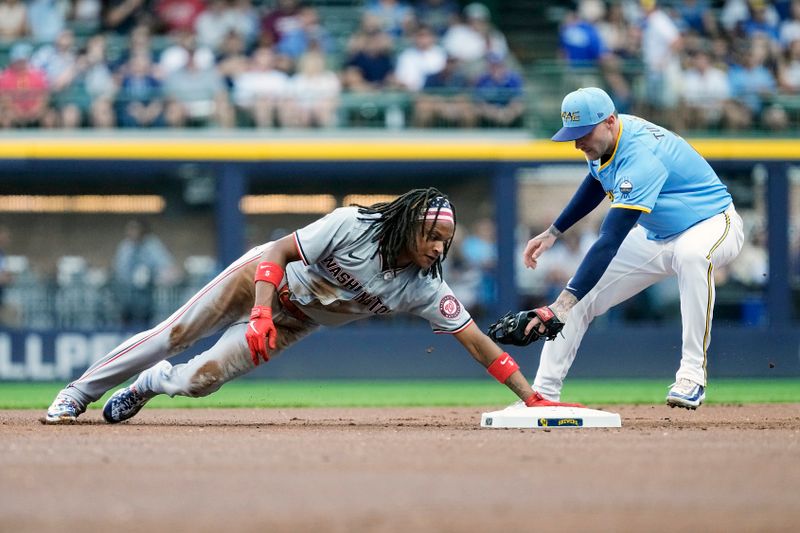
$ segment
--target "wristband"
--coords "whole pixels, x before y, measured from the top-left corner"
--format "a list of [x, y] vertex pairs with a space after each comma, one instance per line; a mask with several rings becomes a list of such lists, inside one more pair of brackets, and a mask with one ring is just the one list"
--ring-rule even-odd
[[284, 272], [282, 267], [276, 263], [267, 261], [264, 261], [259, 264], [256, 269], [254, 279], [255, 282], [262, 281], [272, 284], [278, 289], [284, 276]]
[[260, 318], [267, 318], [272, 320], [272, 308], [269, 306], [254, 306], [251, 311], [250, 319], [252, 320]]
[[504, 384], [507, 379], [516, 371], [519, 369], [519, 365], [515, 361], [508, 353], [504, 352], [487, 367], [488, 373], [494, 377], [499, 382]]

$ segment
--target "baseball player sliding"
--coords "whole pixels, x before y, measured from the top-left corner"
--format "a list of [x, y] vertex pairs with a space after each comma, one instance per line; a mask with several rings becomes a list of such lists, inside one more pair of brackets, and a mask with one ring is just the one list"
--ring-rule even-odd
[[[82, 376], [58, 393], [43, 421], [54, 424], [71, 423], [107, 391], [140, 372], [135, 382], [113, 394], [104, 406], [103, 417], [112, 424], [132, 417], [153, 397], [160, 394], [200, 397], [215, 392], [225, 383], [248, 372], [321, 326], [336, 326], [367, 317], [406, 311], [429, 321], [435, 333], [452, 333], [465, 349], [499, 381], [511, 389], [528, 406], [560, 405], [534, 392], [515, 361], [480, 330], [440, 275], [456, 229], [456, 210], [445, 195], [433, 188], [412, 190], [392, 202], [369, 206], [341, 208], [284, 238], [255, 248], [233, 263], [165, 321], [150, 330], [134, 335], [89, 368]], [[197, 340], [223, 330], [221, 338], [213, 347], [183, 364], [173, 365], [165, 360], [189, 348]]]
[[[529, 241], [523, 254], [526, 267], [536, 268], [538, 259], [566, 231], [590, 212], [607, 196], [612, 205], [601, 227], [598, 238], [563, 291], [552, 305], [502, 319], [492, 327], [493, 338], [527, 340], [542, 334], [554, 339], [543, 346], [534, 388], [547, 398], [557, 401], [565, 377], [575, 357], [582, 338], [593, 318], [668, 276], [676, 275], [679, 283], [683, 334], [680, 366], [666, 399], [668, 405], [696, 409], [705, 400], [707, 350], [709, 345], [715, 295], [714, 268], [729, 264], [740, 252], [743, 242], [742, 220], [733, 207], [731, 196], [710, 165], [682, 138], [661, 127], [631, 115], [618, 115], [610, 97], [600, 88], [582, 88], [565, 96], [561, 109], [563, 127], [551, 138], [557, 142], [572, 141], [586, 156], [589, 172], [576, 193], [549, 229]], [[524, 331], [511, 335], [522, 324]]]

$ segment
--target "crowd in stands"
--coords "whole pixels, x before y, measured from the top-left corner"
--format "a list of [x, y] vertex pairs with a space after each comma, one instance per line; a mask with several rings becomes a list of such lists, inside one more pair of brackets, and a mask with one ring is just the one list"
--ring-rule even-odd
[[[598, 73], [621, 111], [633, 112], [678, 130], [736, 131], [755, 130], [782, 131], [800, 124], [800, 0], [625, 0], [606, 2], [599, 0], [579, 0], [560, 28], [560, 48], [562, 57], [573, 72], [584, 70]], [[641, 77], [634, 80], [626, 66], [632, 63], [640, 64]]]
[[[355, 0], [350, 10], [354, 22], [350, 27], [322, 16], [324, 4], [291, 0], [0, 0], [0, 127], [96, 128], [213, 126], [217, 127], [298, 128], [346, 126], [429, 127], [521, 127], [527, 113], [522, 75], [487, 5], [474, 1], [463, 6], [454, 0]], [[600, 84], [609, 90], [620, 111], [637, 113], [677, 130], [780, 131], [800, 125], [800, 0], [576, 0], [560, 24], [558, 54], [570, 75], [570, 85]]]
[[[524, 111], [522, 78], [513, 67], [504, 35], [493, 25], [489, 8], [477, 2], [462, 7], [453, 0], [368, 0], [351, 8], [359, 17], [351, 34], [333, 34], [315, 4], [289, 0], [0, 0], [0, 126], [7, 128], [219, 127], [298, 128], [384, 124], [426, 126], [521, 127]], [[383, 109], [380, 102], [387, 93], [398, 94], [398, 109]]]

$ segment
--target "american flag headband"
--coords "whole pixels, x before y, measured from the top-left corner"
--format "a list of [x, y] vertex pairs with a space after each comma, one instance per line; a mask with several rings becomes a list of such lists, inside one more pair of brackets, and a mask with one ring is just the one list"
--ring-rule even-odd
[[428, 207], [420, 217], [421, 220], [426, 220], [449, 221], [455, 223], [454, 214], [452, 207], [448, 200], [442, 197], [438, 197], [433, 199], [429, 202]]

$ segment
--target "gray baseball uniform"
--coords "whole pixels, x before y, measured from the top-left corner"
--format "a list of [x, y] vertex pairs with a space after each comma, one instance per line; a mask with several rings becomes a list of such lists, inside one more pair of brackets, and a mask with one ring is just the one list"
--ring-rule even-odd
[[[372, 242], [374, 227], [369, 220], [370, 215], [359, 215], [357, 208], [340, 208], [294, 233], [295, 244], [302, 259], [285, 265], [285, 284], [273, 299], [273, 320], [278, 332], [278, 345], [271, 357], [321, 325], [334, 326], [375, 315], [406, 312], [428, 319], [435, 333], [459, 333], [473, 320], [442, 278], [433, 279], [414, 264], [394, 271], [384, 267], [376, 242]], [[62, 392], [84, 406], [98, 399], [108, 390], [145, 369], [136, 384], [143, 392], [174, 395], [203, 396], [218, 390], [224, 383], [253, 370], [254, 364], [244, 335], [254, 298], [254, 272], [268, 243], [251, 250], [227, 268], [171, 316], [155, 327], [130, 338], [98, 361]], [[184, 364], [172, 366], [164, 360], [187, 349], [197, 341], [224, 329], [223, 335], [211, 348]], [[283, 291], [286, 301], [278, 296]]]

